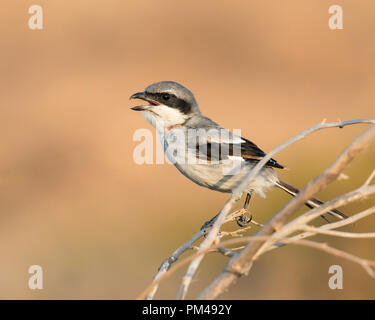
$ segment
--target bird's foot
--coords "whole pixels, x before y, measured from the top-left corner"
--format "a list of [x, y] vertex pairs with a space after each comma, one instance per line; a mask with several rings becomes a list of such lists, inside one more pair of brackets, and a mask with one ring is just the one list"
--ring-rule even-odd
[[249, 217], [247, 214], [249, 212], [245, 209], [242, 209], [241, 211], [241, 215], [237, 216], [235, 219], [237, 223], [240, 227], [244, 227], [248, 225], [252, 220], [252, 216], [251, 213]]

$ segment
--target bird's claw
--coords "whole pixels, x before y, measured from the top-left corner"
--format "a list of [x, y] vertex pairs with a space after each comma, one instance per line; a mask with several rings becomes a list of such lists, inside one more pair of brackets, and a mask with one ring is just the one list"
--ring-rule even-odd
[[243, 213], [243, 214], [235, 218], [235, 219], [237, 223], [240, 227], [244, 227], [248, 225], [252, 220], [252, 215], [248, 216], [247, 217], [246, 213]]

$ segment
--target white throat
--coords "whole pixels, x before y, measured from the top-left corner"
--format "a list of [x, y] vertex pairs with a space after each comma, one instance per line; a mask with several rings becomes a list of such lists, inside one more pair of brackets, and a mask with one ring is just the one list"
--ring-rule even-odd
[[151, 106], [147, 109], [150, 111], [144, 111], [143, 114], [147, 121], [153, 126], [160, 132], [164, 132], [164, 130], [170, 127], [177, 126], [183, 124], [189, 117], [181, 112], [180, 110], [163, 105], [159, 105], [155, 106]]

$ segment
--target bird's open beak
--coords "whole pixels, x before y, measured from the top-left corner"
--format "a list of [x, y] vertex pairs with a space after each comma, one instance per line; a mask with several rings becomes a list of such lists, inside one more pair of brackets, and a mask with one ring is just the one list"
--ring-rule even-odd
[[[145, 92], [139, 92], [134, 94], [128, 99], [140, 99], [146, 101], [147, 101], [146, 97]], [[130, 108], [135, 111], [144, 111], [146, 110], [148, 106], [133, 106], [135, 107]]]
[[149, 103], [149, 105], [137, 106], [131, 108], [132, 110], [137, 111], [145, 111], [150, 107], [159, 105], [159, 103], [147, 97], [145, 92], [139, 92], [134, 94], [129, 98], [132, 99], [140, 99], [145, 101]]

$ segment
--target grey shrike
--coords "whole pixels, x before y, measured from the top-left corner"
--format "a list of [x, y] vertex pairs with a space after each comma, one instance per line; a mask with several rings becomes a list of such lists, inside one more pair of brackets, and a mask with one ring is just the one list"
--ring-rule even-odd
[[[202, 115], [192, 92], [178, 83], [170, 81], [162, 81], [150, 85], [142, 92], [133, 94], [130, 99], [143, 99], [147, 104], [130, 108], [136, 111], [142, 111], [147, 121], [154, 126], [159, 134], [164, 151], [169, 160], [176, 166], [178, 170], [188, 178], [199, 185], [221, 192], [232, 193], [239, 185], [246, 174], [264, 157], [265, 153], [252, 142], [223, 128], [210, 119]], [[276, 186], [294, 197], [300, 191], [279, 179], [275, 170], [285, 168], [274, 159], [270, 159], [258, 174], [245, 189], [246, 198], [244, 208], [246, 213], [252, 193], [257, 193], [264, 197], [263, 190]], [[236, 219], [241, 227], [250, 222], [251, 218], [244, 215]], [[320, 206], [322, 202], [316, 199], [312, 198], [305, 204], [311, 208]], [[341, 219], [346, 218], [344, 214], [337, 210], [327, 212]]]

